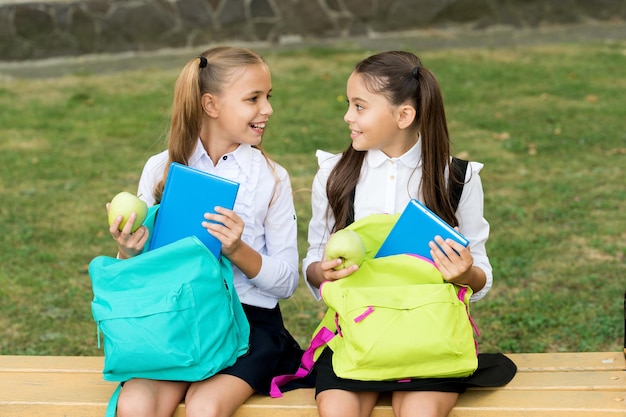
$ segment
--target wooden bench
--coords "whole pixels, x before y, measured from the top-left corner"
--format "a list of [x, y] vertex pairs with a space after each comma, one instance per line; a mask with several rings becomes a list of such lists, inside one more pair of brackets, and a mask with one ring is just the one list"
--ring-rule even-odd
[[[582, 417], [607, 416], [626, 417], [626, 361], [622, 352], [598, 352], [594, 353], [550, 353], [512, 354], [508, 356], [518, 365], [518, 374], [508, 386], [495, 389], [471, 389], [461, 396], [450, 417], [471, 417], [514, 416]], [[6, 356], [0, 356], [0, 417], [40, 416], [45, 417], [102, 417], [115, 384], [103, 381], [101, 373], [103, 362], [102, 357]], [[313, 391], [308, 389], [287, 392], [280, 400], [255, 395], [236, 412], [235, 417], [317, 417]], [[388, 399], [382, 398], [373, 413], [372, 417], [387, 417], [393, 415]], [[184, 417], [184, 405], [180, 405], [174, 417]]]

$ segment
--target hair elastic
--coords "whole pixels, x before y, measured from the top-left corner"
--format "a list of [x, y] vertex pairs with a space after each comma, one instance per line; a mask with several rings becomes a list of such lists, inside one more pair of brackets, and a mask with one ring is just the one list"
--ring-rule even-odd
[[208, 64], [207, 58], [201, 55], [197, 57], [200, 59], [199, 68], [205, 68]]
[[418, 66], [417, 66], [413, 68], [412, 72], [412, 76], [417, 80], [419, 80], [419, 71], [420, 67]]

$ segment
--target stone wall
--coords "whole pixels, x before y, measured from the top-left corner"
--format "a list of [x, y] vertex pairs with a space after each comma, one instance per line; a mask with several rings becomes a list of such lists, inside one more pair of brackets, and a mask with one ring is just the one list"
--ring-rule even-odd
[[0, 61], [14, 61], [90, 54], [156, 50], [164, 48], [195, 47], [230, 41], [279, 43], [294, 42], [307, 39], [346, 38], [356, 36], [372, 36], [382, 33], [463, 25], [470, 30], [478, 30], [496, 26], [526, 28], [552, 24], [584, 23], [590, 21], [626, 21], [626, 1], [622, 0], [321, 0], [44, 0], [37, 1], [17, 0], [0, 0]]

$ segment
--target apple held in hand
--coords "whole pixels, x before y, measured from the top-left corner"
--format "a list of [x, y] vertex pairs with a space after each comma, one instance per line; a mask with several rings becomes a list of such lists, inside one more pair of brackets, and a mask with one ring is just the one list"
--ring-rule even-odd
[[119, 226], [119, 230], [122, 230], [124, 226], [133, 212], [136, 213], [136, 217], [132, 227], [131, 232], [135, 232], [142, 224], [146, 217], [148, 209], [147, 204], [136, 196], [128, 192], [124, 191], [119, 193], [111, 200], [108, 213], [108, 220], [110, 227], [117, 217], [121, 215], [123, 218]]
[[333, 269], [337, 270], [347, 268], [353, 265], [360, 265], [363, 261], [365, 257], [366, 251], [364, 244], [360, 236], [352, 230], [346, 229], [342, 229], [332, 234], [325, 247], [325, 253], [327, 260], [336, 259], [341, 259], [342, 263]]

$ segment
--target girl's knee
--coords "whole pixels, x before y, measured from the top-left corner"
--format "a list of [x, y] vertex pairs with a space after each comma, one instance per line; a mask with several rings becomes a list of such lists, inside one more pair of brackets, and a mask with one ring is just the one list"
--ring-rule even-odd
[[133, 379], [126, 382], [120, 393], [117, 406], [117, 417], [141, 417], [145, 416], [154, 417], [171, 417], [182, 398], [187, 387], [186, 383], [137, 379]]
[[405, 392], [401, 393], [394, 393], [392, 404], [394, 411], [395, 417], [447, 417], [453, 408], [458, 398], [458, 393], [434, 392]]
[[185, 405], [186, 417], [219, 417], [221, 414], [219, 409], [216, 404], [210, 402], [204, 401], [186, 401]]
[[132, 392], [121, 392], [117, 405], [117, 417], [147, 417], [156, 415], [156, 404], [148, 398], [136, 394]]
[[317, 395], [316, 400], [318, 411], [320, 417], [366, 417], [370, 415], [376, 403], [378, 395], [375, 393], [358, 393], [340, 390], [329, 390], [321, 392]]
[[343, 417], [358, 416], [357, 410], [347, 410], [345, 405], [339, 408], [335, 403], [328, 401], [318, 401], [317, 404], [318, 413], [320, 417]]

